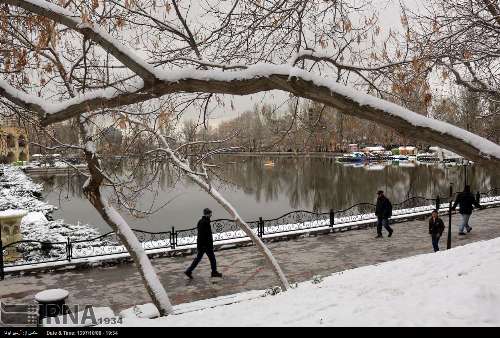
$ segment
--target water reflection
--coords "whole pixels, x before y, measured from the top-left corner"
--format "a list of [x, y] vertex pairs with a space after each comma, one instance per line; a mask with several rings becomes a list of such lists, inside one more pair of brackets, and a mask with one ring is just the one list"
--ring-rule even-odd
[[[406, 162], [385, 163], [366, 165], [343, 165], [329, 158], [277, 157], [225, 157], [214, 181], [216, 186], [235, 206], [245, 219], [267, 218], [276, 217], [288, 211], [300, 209], [318, 211], [326, 211], [332, 208], [339, 210], [360, 202], [374, 202], [376, 190], [383, 189], [391, 200], [397, 202], [416, 195], [429, 197], [448, 196], [450, 182], [455, 190], [463, 188], [464, 170], [460, 166], [450, 167], [442, 165], [417, 165]], [[116, 177], [127, 180], [134, 176], [136, 187], [147, 185], [148, 189], [137, 195], [138, 207], [147, 208], [153, 204], [153, 209], [172, 199], [164, 208], [145, 218], [137, 218], [130, 215], [124, 215], [133, 227], [153, 231], [162, 231], [174, 226], [178, 229], [193, 227], [205, 206], [213, 209], [216, 218], [228, 217], [227, 213], [217, 205], [193, 183], [179, 176], [176, 170], [162, 163], [137, 161], [108, 163], [109, 167]], [[53, 215], [70, 223], [82, 222], [96, 225], [103, 231], [109, 230], [84, 196], [82, 189], [85, 178], [74, 176], [54, 176], [35, 179], [44, 184], [45, 199], [61, 208]], [[468, 167], [468, 178], [473, 190], [485, 191], [500, 186], [500, 176], [477, 166]], [[274, 166], [265, 166], [265, 161], [274, 161]]]

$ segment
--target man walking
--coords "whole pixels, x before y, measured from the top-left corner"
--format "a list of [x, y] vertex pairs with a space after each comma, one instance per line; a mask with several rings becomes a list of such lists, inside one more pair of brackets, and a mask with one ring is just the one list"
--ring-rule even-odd
[[429, 220], [429, 234], [431, 235], [432, 243], [434, 251], [435, 252], [439, 251], [439, 240], [445, 228], [444, 223], [441, 218], [439, 218], [437, 210], [433, 210], [432, 213], [431, 217]]
[[377, 217], [377, 238], [382, 238], [382, 225], [389, 232], [388, 237], [392, 237], [393, 229], [389, 225], [389, 219], [392, 215], [392, 205], [388, 198], [386, 198], [383, 191], [379, 190], [377, 193], [378, 197], [377, 200], [376, 209], [375, 213]]
[[197, 255], [193, 261], [191, 265], [184, 273], [192, 280], [192, 272], [196, 267], [201, 260], [204, 254], [206, 253], [209, 259], [211, 266], [212, 273], [211, 276], [214, 277], [222, 277], [222, 274], [217, 271], [216, 259], [213, 248], [213, 239], [210, 222], [210, 219], [212, 215], [212, 211], [206, 207], [203, 211], [203, 216], [199, 221], [197, 225]]
[[457, 204], [461, 207], [459, 212], [462, 217], [462, 222], [459, 227], [459, 235], [466, 235], [464, 228], [466, 229], [468, 233], [473, 229], [469, 224], [469, 220], [475, 205], [476, 207], [481, 208], [481, 206], [472, 193], [471, 193], [469, 184], [464, 186], [464, 191], [458, 194], [454, 204], [451, 210], [456, 210]]

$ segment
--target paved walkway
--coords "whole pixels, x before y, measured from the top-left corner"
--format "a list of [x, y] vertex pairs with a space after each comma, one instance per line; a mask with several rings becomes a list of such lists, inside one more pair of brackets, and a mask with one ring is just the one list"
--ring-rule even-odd
[[[378, 263], [419, 254], [433, 252], [426, 220], [394, 224], [395, 231], [392, 238], [387, 238], [384, 229], [384, 239], [375, 239], [375, 229], [359, 230], [270, 243], [268, 245], [291, 282], [299, 282], [307, 280], [316, 275], [328, 275], [335, 272]], [[17, 277], [7, 276], [5, 281], [0, 281], [0, 300], [9, 301], [31, 301], [36, 292], [50, 288], [66, 288], [70, 293], [69, 304], [92, 304], [96, 306], [108, 306], [117, 312], [132, 306], [151, 302], [142, 285], [140, 277], [133, 264], [123, 264], [112, 267], [100, 267], [92, 269], [73, 270]], [[194, 256], [185, 256], [155, 259], [152, 261], [173, 303], [178, 304], [256, 289], [265, 289], [279, 284], [253, 246], [216, 252], [220, 271], [225, 275], [224, 279], [214, 282], [208, 277], [210, 273], [208, 260], [206, 256], [194, 272], [195, 280], [189, 281], [182, 273], [190, 263]], [[459, 238], [457, 224], [460, 218], [457, 214], [453, 216], [453, 225], [452, 246], [462, 245], [475, 241], [500, 237], [500, 207], [475, 212], [471, 220], [472, 232], [466, 236]], [[446, 230], [440, 244], [442, 249], [446, 249]]]

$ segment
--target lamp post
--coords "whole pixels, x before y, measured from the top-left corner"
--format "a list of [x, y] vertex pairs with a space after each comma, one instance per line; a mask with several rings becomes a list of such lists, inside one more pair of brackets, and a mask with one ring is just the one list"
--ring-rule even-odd
[[0, 280], [4, 280], [4, 268], [3, 251], [2, 234], [2, 227], [0, 224]]
[[451, 249], [451, 228], [452, 218], [452, 214], [453, 188], [453, 183], [450, 183], [449, 194], [450, 201], [449, 202], [449, 218], [447, 242], [447, 249]]
[[469, 161], [468, 160], [463, 158], [462, 160], [462, 164], [464, 169], [464, 188], [465, 190], [465, 186], [468, 184], [467, 175], [467, 167], [469, 163]]

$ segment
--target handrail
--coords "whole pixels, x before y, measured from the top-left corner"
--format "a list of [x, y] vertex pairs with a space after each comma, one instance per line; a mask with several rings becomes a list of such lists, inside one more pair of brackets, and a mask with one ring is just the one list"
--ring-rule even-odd
[[[249, 224], [256, 225], [257, 235], [262, 237], [267, 234], [272, 235], [299, 230], [328, 226], [332, 227], [335, 225], [342, 226], [346, 224], [345, 219], [360, 217], [360, 220], [371, 220], [373, 212], [353, 215], [348, 214], [350, 210], [362, 206], [370, 208], [376, 208], [375, 203], [361, 202], [342, 210], [331, 210], [327, 212], [317, 212], [305, 210], [293, 210], [273, 219], [260, 219], [247, 222]], [[118, 238], [117, 245], [99, 243], [101, 240], [116, 233], [112, 231], [97, 237], [80, 240], [72, 240], [68, 238], [67, 242], [54, 242], [31, 240], [23, 240], [10, 243], [4, 246], [0, 243], [0, 280], [3, 279], [4, 267], [30, 264], [31, 257], [18, 264], [4, 264], [4, 253], [10, 248], [23, 244], [39, 244], [43, 247], [30, 250], [35, 251], [43, 250], [44, 245], [48, 251], [55, 249], [62, 252], [62, 248], [53, 246], [65, 246], [66, 259], [62, 253], [58, 260], [68, 260], [70, 263], [72, 258], [83, 258], [109, 255], [109, 253], [94, 253], [100, 251], [115, 250], [111, 248], [124, 247]], [[138, 229], [131, 229], [137, 233], [150, 236], [150, 238], [142, 240], [141, 244], [148, 250], [167, 248], [176, 249], [174, 248], [195, 244], [196, 233], [197, 227], [178, 230], [173, 227], [167, 231], [154, 232]], [[399, 203], [393, 203], [394, 211], [402, 210], [410, 212], [397, 213], [397, 217], [415, 214], [417, 208], [433, 206], [429, 204], [405, 207], [405, 203], [412, 201], [422, 201], [442, 204], [451, 201], [456, 194], [450, 197], [429, 198], [421, 196], [410, 197]], [[215, 233], [214, 242], [219, 241], [244, 238], [246, 234], [240, 234], [238, 229], [234, 230], [234, 219], [217, 219], [210, 222], [213, 224], [218, 223], [216, 227], [223, 230]], [[319, 218], [311, 220], [308, 216], [298, 220], [294, 218], [290, 220], [291, 224], [273, 224], [293, 214], [308, 214]], [[490, 195], [500, 190], [499, 188], [493, 188], [485, 192], [479, 192], [479, 196], [500, 197]], [[43, 261], [43, 256], [40, 263], [54, 262], [54, 256], [50, 256], [50, 260]], [[224, 223], [231, 225], [231, 230], [224, 229]], [[74, 246], [79, 254], [73, 257]], [[187, 236], [178, 236], [184, 233], [192, 233]], [[80, 246], [84, 243], [89, 243], [89, 246]], [[85, 256], [86, 251], [91, 252]], [[178, 238], [182, 239], [180, 244]], [[38, 260], [38, 256], [33, 260]], [[155, 238], [155, 236], [163, 238]]]

